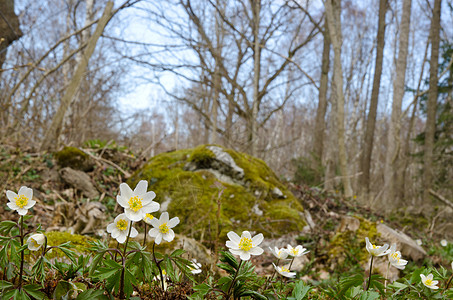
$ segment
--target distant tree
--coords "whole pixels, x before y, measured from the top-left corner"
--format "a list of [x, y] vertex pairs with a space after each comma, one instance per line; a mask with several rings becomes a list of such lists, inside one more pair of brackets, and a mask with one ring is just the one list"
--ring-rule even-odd
[[16, 40], [18, 40], [22, 35], [22, 31], [21, 31], [18, 17], [15, 13], [14, 8], [14, 0], [0, 0], [0, 76], [1, 76], [3, 64], [5, 62], [6, 56], [7, 47]]

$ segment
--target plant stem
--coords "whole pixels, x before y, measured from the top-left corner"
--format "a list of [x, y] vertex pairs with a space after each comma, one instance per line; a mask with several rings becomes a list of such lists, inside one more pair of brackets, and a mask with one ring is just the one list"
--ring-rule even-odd
[[369, 278], [368, 283], [366, 288], [365, 291], [368, 291], [370, 284], [371, 280], [372, 270], [373, 260], [374, 256], [372, 254], [371, 259], [370, 265]]
[[[18, 289], [20, 290], [22, 286], [22, 279], [24, 263], [24, 248], [21, 252], [21, 260], [20, 267], [19, 280], [19, 284]], [[23, 216], [21, 216], [20, 219], [20, 242], [22, 248], [24, 240], [23, 229]]]
[[450, 282], [451, 284], [453, 277], [453, 273], [449, 278], [447, 282], [444, 290], [441, 294], [442, 294], [449, 288]]
[[235, 282], [240, 269], [243, 261], [241, 260], [240, 264], [239, 265], [235, 275], [228, 290], [226, 297], [226, 299], [229, 299], [232, 287], [233, 287]]
[[[264, 290], [266, 290], [268, 285], [273, 279], [276, 273], [276, 269], [274, 267], [274, 271], [272, 275], [266, 282], [266, 284]], [[280, 259], [278, 259], [276, 265], [278, 267]]]
[[[115, 252], [114, 259], [115, 263], [116, 262], [117, 254], [119, 252]], [[116, 248], [119, 249], [119, 246], [120, 244], [117, 240], [117, 244]]]
[[386, 272], [385, 278], [384, 289], [384, 293], [386, 292], [386, 288], [388, 276], [390, 264], [390, 261], [389, 261]]
[[146, 243], [147, 231], [146, 233], [147, 229], [147, 223], [145, 222], [144, 232], [143, 247], [146, 247]]
[[153, 258], [159, 271], [161, 279], [162, 290], [165, 292], [164, 281], [163, 275], [159, 262], [158, 263], [155, 255], [155, 244], [156, 244], [154, 240], [153, 247]]
[[288, 269], [291, 270], [291, 267], [295, 259], [295, 257], [293, 257], [291, 261]]
[[124, 247], [124, 251], [122, 257], [122, 270], [120, 278], [119, 291], [119, 298], [121, 299], [125, 299], [124, 290], [124, 285], [125, 269], [126, 255], [126, 251], [130, 235], [132, 227], [132, 221], [130, 221], [128, 234], [127, 237], [126, 242]]

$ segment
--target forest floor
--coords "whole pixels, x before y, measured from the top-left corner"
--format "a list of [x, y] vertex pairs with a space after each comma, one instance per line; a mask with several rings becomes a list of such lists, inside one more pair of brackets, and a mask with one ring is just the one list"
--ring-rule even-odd
[[[333, 242], [337, 236], [339, 227], [345, 216], [350, 216], [373, 223], [384, 223], [392, 228], [401, 230], [419, 242], [428, 255], [417, 262], [410, 261], [407, 268], [398, 275], [402, 277], [423, 265], [437, 267], [450, 265], [453, 258], [453, 248], [451, 240], [446, 247], [441, 245], [442, 235], [434, 230], [431, 221], [420, 215], [411, 216], [399, 214], [395, 214], [389, 218], [360, 204], [354, 199], [344, 199], [338, 191], [332, 193], [304, 185], [298, 185], [288, 182], [287, 184], [311, 216], [313, 228], [296, 235], [296, 241], [310, 250], [310, 254], [299, 271], [300, 277], [314, 285], [327, 286], [345, 276], [359, 272], [365, 275], [366, 271], [357, 253], [364, 252], [364, 240], [351, 242], [343, 248], [349, 252], [340, 259], [331, 258], [334, 247]], [[0, 217], [0, 221], [8, 220], [17, 221], [19, 216], [7, 208], [6, 190], [18, 190], [20, 186], [27, 186], [34, 189], [34, 198], [39, 201], [33, 209], [32, 217], [27, 221], [33, 226], [40, 223], [44, 230], [55, 225], [55, 204], [69, 201], [82, 203], [86, 201], [80, 192], [70, 186], [60, 178], [58, 163], [54, 155], [3, 145], [0, 149]], [[126, 181], [128, 175], [133, 173], [146, 161], [142, 158], [137, 158], [129, 150], [113, 145], [92, 143], [83, 149], [91, 156], [93, 167], [86, 171], [100, 194], [94, 201], [102, 202], [107, 210], [109, 220], [113, 218], [116, 210], [116, 196], [119, 184]], [[166, 299], [184, 299], [183, 295], [193, 292], [190, 285], [182, 284], [173, 290], [173, 296], [167, 295]], [[53, 294], [59, 274], [53, 273], [56, 277], [46, 283], [46, 294]], [[257, 273], [263, 273], [270, 268], [271, 263], [257, 260]], [[164, 299], [152, 295], [149, 291], [141, 293], [142, 299]], [[69, 213], [66, 218], [76, 218], [74, 214]], [[67, 225], [76, 222], [76, 220], [66, 220]], [[159, 295], [155, 290], [153, 295]]]

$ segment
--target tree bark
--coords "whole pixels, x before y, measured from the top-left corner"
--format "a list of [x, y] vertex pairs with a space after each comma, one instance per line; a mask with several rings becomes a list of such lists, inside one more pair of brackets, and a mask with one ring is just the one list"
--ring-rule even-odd
[[433, 162], [434, 142], [436, 123], [437, 100], [438, 94], [438, 64], [439, 54], [440, 26], [441, 4], [441, 0], [434, 0], [434, 6], [430, 32], [431, 40], [430, 76], [427, 109], [427, 115], [425, 131], [424, 159], [423, 188], [423, 199], [424, 203], [428, 203], [430, 195], [428, 191], [432, 188], [433, 174]]
[[324, 36], [322, 59], [321, 72], [320, 84], [319, 93], [319, 99], [316, 116], [313, 140], [313, 153], [317, 162], [318, 167], [322, 166], [322, 161], [324, 149], [324, 145], [325, 129], [326, 126], [325, 121], [325, 117], [327, 109], [327, 99], [328, 79], [328, 75], [330, 63], [330, 43], [331, 45], [328, 29], [327, 23], [325, 23], [323, 36]]
[[369, 111], [366, 125], [366, 129], [364, 139], [364, 148], [361, 161], [361, 187], [364, 194], [368, 195], [370, 188], [370, 170], [374, 136], [378, 103], [380, 84], [382, 71], [383, 57], [383, 53], [385, 42], [385, 17], [387, 9], [387, 0], [379, 0], [379, 15], [378, 22], [377, 43], [375, 65], [375, 70]]
[[75, 94], [76, 93], [88, 64], [88, 62], [93, 53], [98, 40], [112, 16], [113, 2], [108, 1], [102, 16], [98, 23], [95, 31], [89, 40], [84, 55], [84, 59], [81, 60], [77, 66], [72, 79], [68, 87], [66, 92], [61, 100], [61, 103], [52, 120], [52, 122], [45, 135], [40, 148], [42, 150], [49, 150], [56, 147], [63, 120], [66, 112]]
[[403, 8], [400, 26], [400, 30], [398, 56], [395, 69], [396, 71], [396, 76], [393, 83], [393, 97], [391, 117], [389, 131], [387, 138], [387, 150], [384, 171], [384, 190], [382, 202], [387, 211], [390, 211], [395, 205], [397, 203], [395, 197], [395, 185], [396, 173], [398, 169], [398, 157], [400, 150], [400, 143], [401, 110], [403, 95], [404, 97], [404, 88], [406, 72], [409, 34], [411, 13], [412, 0], [403, 0]]
[[15, 13], [14, 8], [14, 0], [0, 0], [0, 76], [3, 64], [6, 58], [7, 48], [10, 44], [19, 39], [23, 34], [21, 30], [18, 17]]
[[[341, 47], [342, 43], [341, 28], [341, 19], [339, 15], [335, 16], [332, 3], [332, 0], [326, 0], [325, 5], [328, 26], [334, 52], [334, 60], [335, 86], [337, 106], [336, 114], [337, 124], [338, 155], [339, 159], [342, 184], [343, 185], [345, 197], [352, 197], [353, 191], [352, 193], [351, 181], [349, 177], [347, 163], [347, 156], [345, 142], [344, 108], [345, 100], [343, 90], [343, 75], [341, 59]], [[341, 11], [341, 1], [335, 1], [335, 6], [337, 14]]]
[[260, 22], [261, 0], [250, 0], [252, 6], [253, 12], [253, 36], [254, 40], [253, 49], [254, 54], [253, 59], [254, 63], [253, 76], [253, 95], [252, 112], [250, 116], [249, 123], [249, 141], [251, 145], [251, 155], [256, 157], [257, 151], [257, 126], [258, 124], [257, 119], [259, 108], [259, 92], [260, 94], [259, 86], [261, 63], [261, 52], [260, 43], [259, 28]]

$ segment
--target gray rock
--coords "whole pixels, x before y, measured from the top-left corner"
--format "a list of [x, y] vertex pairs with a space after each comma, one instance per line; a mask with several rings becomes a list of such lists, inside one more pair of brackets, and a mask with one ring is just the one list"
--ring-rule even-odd
[[401, 251], [403, 259], [409, 260], [418, 261], [424, 258], [427, 254], [425, 250], [420, 246], [410, 237], [404, 233], [400, 231], [391, 228], [384, 224], [377, 224], [377, 230], [381, 235], [382, 239], [389, 243], [389, 245], [396, 242], [397, 250]]
[[92, 199], [100, 196], [99, 192], [94, 186], [89, 175], [82, 171], [76, 170], [67, 167], [60, 170], [59, 173], [62, 179], [68, 184], [76, 189], [81, 191], [86, 197]]
[[228, 170], [221, 171], [222, 174], [227, 174], [231, 173], [233, 178], [241, 181], [244, 177], [244, 170], [237, 165], [232, 157], [226, 152], [222, 148], [215, 146], [208, 146], [206, 148], [213, 152], [216, 157], [216, 161], [212, 162], [213, 169], [221, 170], [227, 168]]

